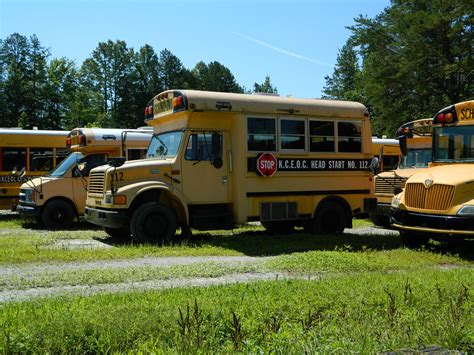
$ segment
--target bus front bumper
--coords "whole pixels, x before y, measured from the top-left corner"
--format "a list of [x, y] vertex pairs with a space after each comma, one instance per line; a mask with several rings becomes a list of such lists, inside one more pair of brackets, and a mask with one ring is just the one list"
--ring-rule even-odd
[[87, 222], [98, 225], [103, 227], [107, 227], [116, 229], [128, 226], [129, 224], [129, 216], [127, 211], [107, 210], [88, 207], [85, 207], [84, 217]]
[[390, 215], [390, 223], [395, 229], [407, 231], [434, 233], [436, 234], [465, 236], [474, 237], [474, 218], [462, 217], [456, 216], [436, 215], [416, 213], [400, 210], [392, 208]]
[[41, 207], [39, 206], [30, 206], [21, 204], [17, 204], [19, 205], [16, 205], [15, 211], [24, 216], [31, 217], [39, 217], [41, 214]]

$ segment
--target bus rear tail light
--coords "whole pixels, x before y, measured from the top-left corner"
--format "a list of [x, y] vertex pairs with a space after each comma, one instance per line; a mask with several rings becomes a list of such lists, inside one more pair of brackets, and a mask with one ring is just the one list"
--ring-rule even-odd
[[146, 107], [144, 112], [145, 116], [145, 118], [152, 118], [153, 116], [153, 105], [152, 107], [151, 105]]
[[78, 137], [78, 144], [81, 146], [86, 146], [86, 136], [83, 134], [79, 134]]
[[181, 107], [183, 104], [183, 98], [182, 96], [178, 96], [173, 98], [173, 107], [174, 109], [181, 108]]
[[72, 144], [72, 140], [70, 136], [69, 135], [66, 139], [66, 148], [70, 149]]

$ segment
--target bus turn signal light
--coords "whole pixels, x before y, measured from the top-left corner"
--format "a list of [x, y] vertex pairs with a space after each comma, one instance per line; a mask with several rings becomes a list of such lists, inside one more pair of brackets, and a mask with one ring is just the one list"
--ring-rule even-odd
[[113, 204], [118, 205], [125, 205], [126, 203], [126, 196], [124, 195], [115, 195], [113, 198]]

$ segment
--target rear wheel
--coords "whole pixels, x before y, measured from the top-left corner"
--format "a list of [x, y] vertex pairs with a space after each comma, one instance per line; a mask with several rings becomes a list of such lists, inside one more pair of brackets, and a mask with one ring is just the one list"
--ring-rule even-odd
[[177, 219], [174, 210], [167, 206], [156, 202], [149, 202], [139, 207], [133, 214], [130, 223], [132, 238], [140, 242], [149, 242], [153, 243], [166, 242], [173, 238], [176, 232], [177, 226]]
[[339, 203], [335, 201], [328, 201], [323, 203], [318, 209], [315, 217], [310, 225], [310, 230], [312, 233], [323, 234], [342, 233], [346, 225], [346, 215], [343, 206]]
[[44, 224], [47, 228], [54, 229], [60, 229], [69, 228], [72, 226], [75, 214], [74, 208], [68, 202], [61, 200], [53, 200], [46, 205], [43, 210], [41, 218]]
[[418, 248], [423, 246], [424, 245], [428, 244], [430, 237], [424, 234], [408, 231], [400, 231], [400, 237], [402, 241], [403, 244], [409, 248]]

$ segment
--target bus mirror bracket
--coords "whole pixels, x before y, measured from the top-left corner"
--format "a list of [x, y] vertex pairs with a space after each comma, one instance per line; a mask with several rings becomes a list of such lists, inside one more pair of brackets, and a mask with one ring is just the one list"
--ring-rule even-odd
[[404, 135], [403, 135], [398, 138], [399, 140], [399, 142], [400, 150], [403, 156], [406, 156], [408, 152], [407, 143], [407, 137]]
[[373, 175], [376, 175], [379, 171], [379, 166], [380, 168], [379, 161], [378, 157], [374, 157], [371, 161], [370, 166], [369, 164], [369, 169]]

